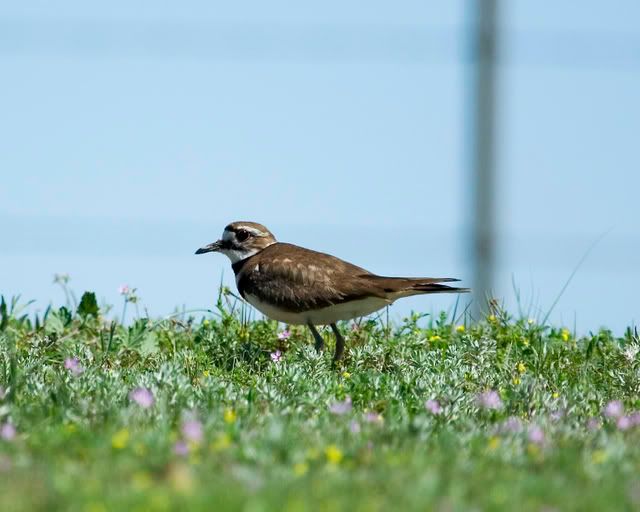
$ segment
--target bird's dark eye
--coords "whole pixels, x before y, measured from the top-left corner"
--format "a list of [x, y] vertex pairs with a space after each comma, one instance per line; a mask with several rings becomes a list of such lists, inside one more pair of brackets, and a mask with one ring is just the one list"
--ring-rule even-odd
[[241, 229], [236, 232], [236, 238], [239, 242], [243, 242], [247, 240], [249, 238], [250, 234], [249, 232], [243, 229]]

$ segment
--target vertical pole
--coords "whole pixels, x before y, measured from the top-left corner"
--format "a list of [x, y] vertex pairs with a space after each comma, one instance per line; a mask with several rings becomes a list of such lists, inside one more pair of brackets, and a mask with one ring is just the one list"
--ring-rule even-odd
[[472, 198], [470, 212], [473, 301], [471, 311], [473, 318], [480, 319], [487, 311], [487, 301], [492, 297], [494, 282], [496, 242], [495, 197], [495, 110], [496, 97], [497, 21], [498, 0], [471, 0], [471, 74], [472, 74], [468, 124], [470, 137], [470, 182]]

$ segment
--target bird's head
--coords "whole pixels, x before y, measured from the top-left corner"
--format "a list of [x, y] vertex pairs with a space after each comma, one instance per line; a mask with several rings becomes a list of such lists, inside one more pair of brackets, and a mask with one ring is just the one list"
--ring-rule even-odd
[[211, 252], [220, 252], [226, 255], [230, 259], [232, 263], [236, 263], [254, 255], [277, 241], [269, 230], [264, 226], [259, 223], [239, 221], [227, 225], [224, 229], [221, 239], [207, 245], [198, 249], [195, 254], [201, 254]]

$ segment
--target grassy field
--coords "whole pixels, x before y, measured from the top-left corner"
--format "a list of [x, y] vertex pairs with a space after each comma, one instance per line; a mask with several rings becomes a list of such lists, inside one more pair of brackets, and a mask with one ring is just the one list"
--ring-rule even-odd
[[341, 325], [348, 342], [347, 358], [337, 369], [331, 366], [331, 349], [317, 356], [308, 331], [263, 320], [248, 320], [245, 309], [222, 293], [215, 311], [204, 318], [139, 319], [126, 326], [111, 320], [114, 311], [99, 310], [92, 294], [85, 294], [80, 304], [51, 309], [38, 318], [27, 317], [16, 301], [3, 302], [0, 311], [0, 510], [162, 511], [175, 510], [465, 510], [640, 510], [640, 414], [633, 412], [640, 407], [640, 339], [630, 330], [617, 338], [605, 330], [579, 339], [563, 326], [540, 325], [531, 319], [513, 319], [499, 309], [475, 326], [453, 323], [444, 314], [440, 318], [413, 316], [400, 325], [389, 326], [381, 319]]

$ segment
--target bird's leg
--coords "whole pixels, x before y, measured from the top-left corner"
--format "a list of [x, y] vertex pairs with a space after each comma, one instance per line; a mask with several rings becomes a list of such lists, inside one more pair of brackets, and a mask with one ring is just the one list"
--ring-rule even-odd
[[324, 340], [315, 327], [310, 321], [308, 324], [307, 324], [312, 333], [315, 340], [315, 348], [317, 352], [321, 352], [323, 350], [324, 346]]
[[343, 337], [339, 331], [335, 323], [330, 324], [335, 336], [336, 340], [336, 345], [335, 352], [333, 360], [338, 362], [343, 356], [345, 345], [345, 341]]

